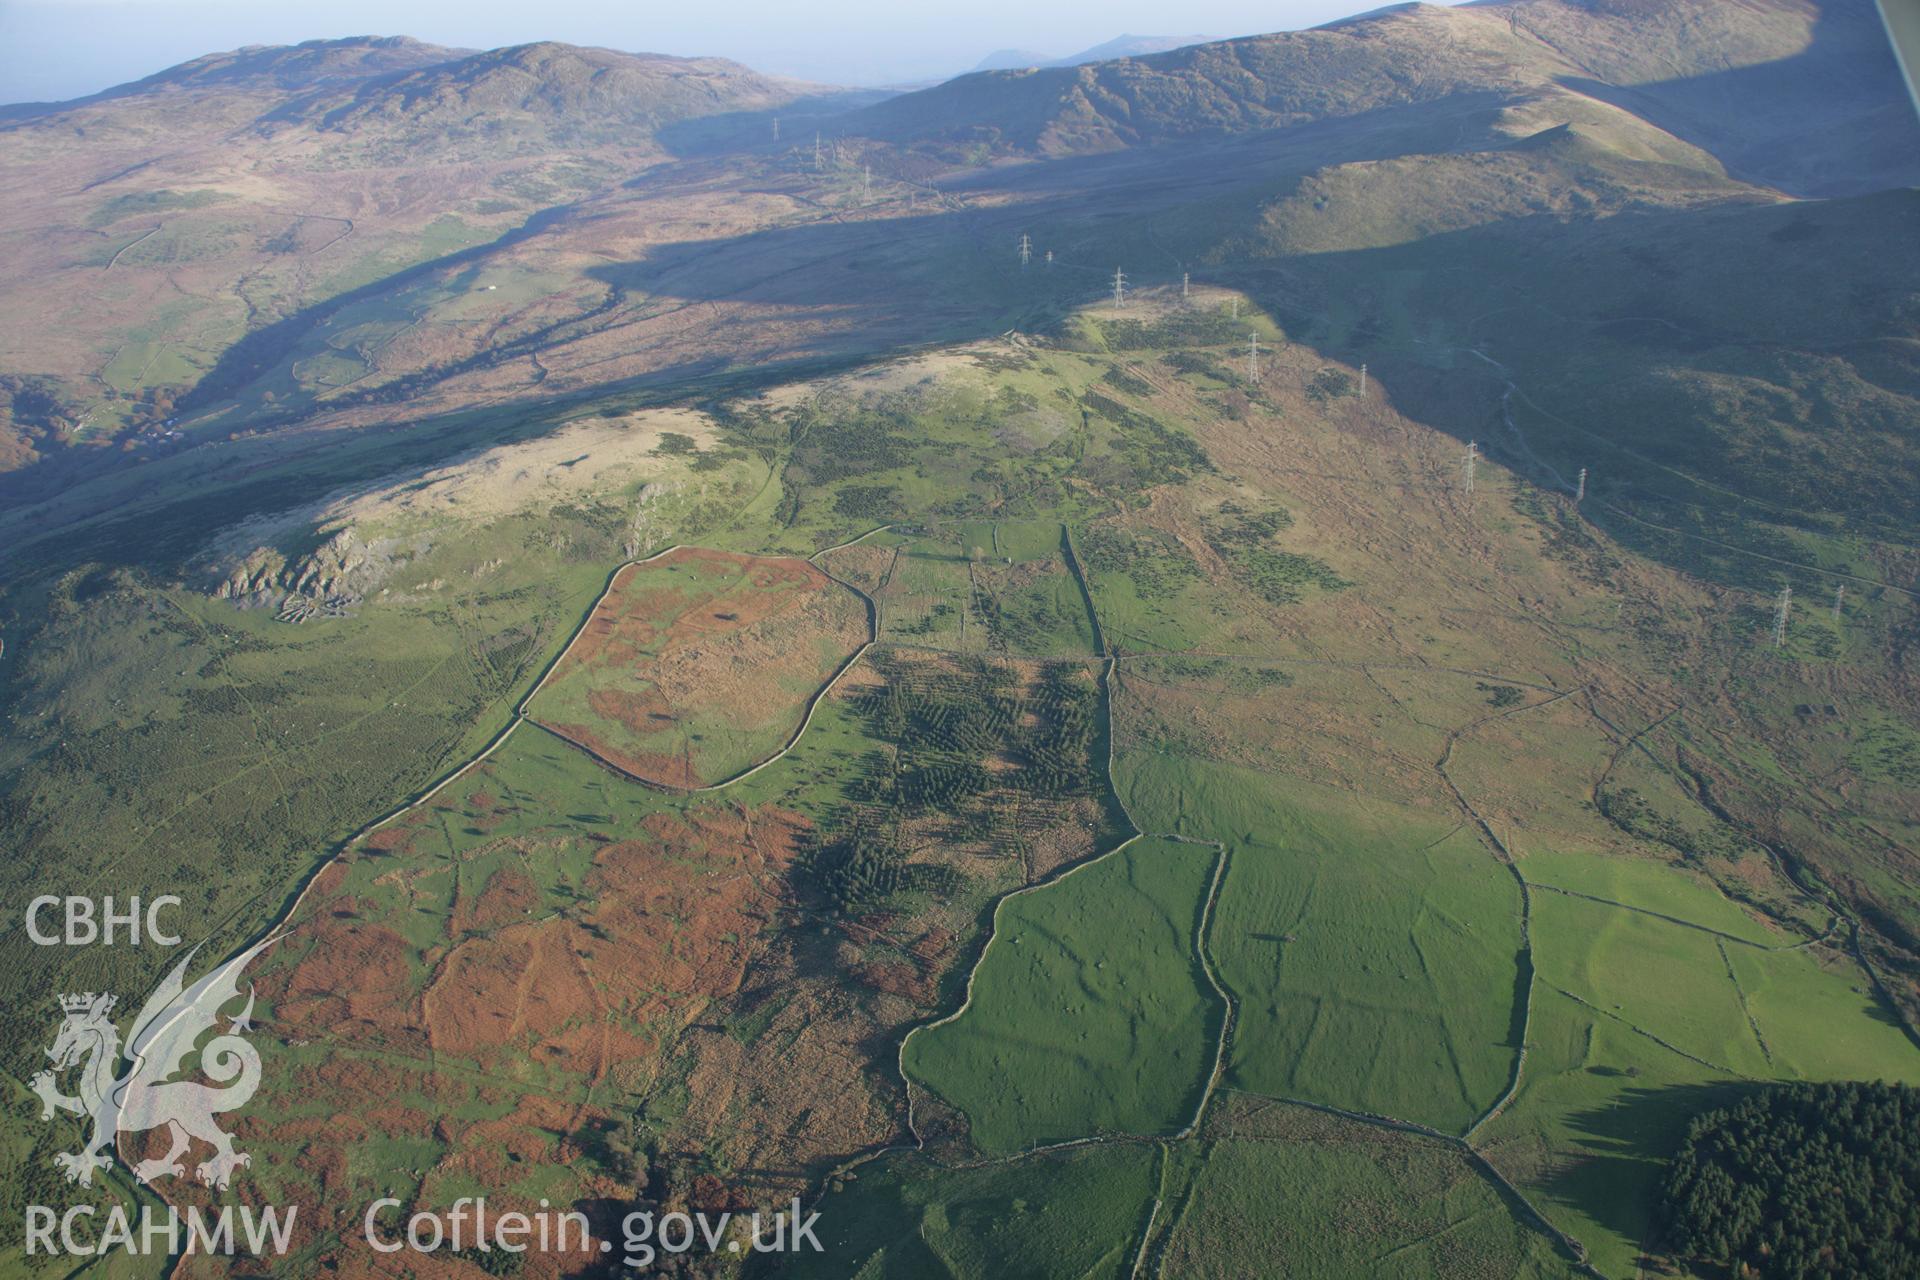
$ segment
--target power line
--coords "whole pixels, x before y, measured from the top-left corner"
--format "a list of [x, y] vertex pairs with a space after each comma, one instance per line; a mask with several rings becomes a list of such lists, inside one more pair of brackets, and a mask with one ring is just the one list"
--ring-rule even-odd
[[1020, 237], [1018, 247], [1020, 262], [1023, 268], [1029, 264], [1032, 254], [1032, 248], [1029, 235], [1023, 233]]
[[1791, 609], [1792, 594], [1790, 586], [1784, 586], [1777, 604], [1773, 632], [1774, 643], [1776, 648], [1784, 647], [1787, 636], [1787, 630]]
[[1116, 268], [1112, 281], [1113, 299], [1116, 307], [1124, 307], [1127, 278], [1121, 268]]
[[1259, 347], [1257, 333], [1249, 333], [1248, 360], [1248, 377], [1250, 382], [1255, 383], [1260, 382]]
[[1475, 476], [1478, 460], [1477, 441], [1470, 441], [1462, 460], [1463, 489], [1468, 494], [1473, 494], [1475, 486]]

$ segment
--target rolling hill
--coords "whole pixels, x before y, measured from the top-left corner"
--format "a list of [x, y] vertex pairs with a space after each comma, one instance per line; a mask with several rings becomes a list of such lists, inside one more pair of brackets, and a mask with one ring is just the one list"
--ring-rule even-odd
[[973, 71], [1012, 70], [1031, 67], [1072, 67], [1095, 62], [1149, 55], [1204, 42], [1204, 36], [1156, 36], [1122, 35], [1071, 55], [1060, 57], [1018, 49], [1002, 49], [990, 54], [974, 67]]
[[0, 120], [17, 120], [50, 115], [69, 115], [88, 105], [154, 95], [186, 95], [194, 92], [283, 94], [356, 83], [378, 77], [396, 75], [451, 61], [470, 52], [445, 48], [402, 36], [308, 41], [296, 46], [259, 46], [208, 54], [133, 82], [69, 102], [22, 103], [0, 106]]
[[[1183, 1275], [1608, 1275], [1679, 1274], [1657, 1192], [1691, 1118], [1778, 1083], [1920, 1078], [1920, 190], [1920, 129], [1862, 0], [1509, 0], [1456, 7], [1398, 6], [1325, 27], [1064, 68], [982, 73], [874, 104], [721, 63], [541, 44], [478, 53], [372, 38], [215, 55], [87, 101], [14, 112], [0, 136], [0, 879], [15, 902], [74, 883], [173, 894], [210, 955], [281, 928], [258, 972], [263, 1092], [238, 1133], [256, 1158], [239, 1195], [304, 1205], [294, 1268], [369, 1274], [362, 1205], [551, 1202], [593, 1215], [818, 1203], [831, 1251], [746, 1275]], [[167, 959], [152, 948], [42, 949], [0, 930], [0, 1073], [17, 1098], [0, 1145], [0, 1244], [14, 1245], [23, 1204], [67, 1202], [53, 1159], [76, 1135], [33, 1119], [49, 991], [144, 989]], [[113, 1271], [217, 1280], [249, 1266], [200, 1252]], [[524, 1275], [586, 1274], [598, 1259], [528, 1259]]]
[[326, 91], [288, 103], [260, 121], [265, 132], [304, 127], [359, 141], [369, 135], [391, 138], [396, 145], [483, 146], [489, 155], [512, 150], [637, 141], [681, 121], [732, 112], [753, 112], [787, 105], [822, 90], [818, 86], [763, 75], [723, 59], [690, 59], [543, 43], [502, 49], [444, 61]]
[[1920, 180], [1920, 163], [1901, 141], [1913, 124], [1891, 89], [1899, 72], [1872, 4], [1771, 0], [1492, 0], [1469, 6], [1399, 5], [1309, 31], [1226, 41], [1088, 67], [981, 73], [878, 105], [859, 116], [854, 127], [891, 140], [985, 142], [1024, 153], [1071, 155], [1143, 143], [1225, 136], [1351, 118], [1407, 105], [1470, 107], [1499, 96], [1564, 88], [1615, 104], [1722, 158], [1745, 178], [1807, 194], [1834, 194]]
[[[400, 39], [357, 39], [212, 55], [89, 99], [17, 111], [0, 122], [0, 183], [8, 193], [0, 231], [23, 248], [0, 277], [0, 358], [11, 388], [0, 418], [0, 470], [46, 463], [32, 490], [43, 493], [103, 460], [96, 453], [131, 429], [161, 430], [178, 400], [238, 341], [304, 307], [392, 278], [417, 264], [499, 239], [550, 207], [617, 184], [671, 155], [661, 131], [712, 119], [756, 120], [768, 110], [819, 99], [818, 87], [759, 75], [729, 62], [538, 45], [473, 54]], [[80, 304], [91, 293], [112, 305]]]

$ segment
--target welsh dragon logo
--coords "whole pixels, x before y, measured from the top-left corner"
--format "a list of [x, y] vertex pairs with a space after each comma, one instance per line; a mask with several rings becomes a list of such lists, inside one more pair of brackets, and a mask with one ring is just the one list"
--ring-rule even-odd
[[[144, 1184], [166, 1175], [185, 1176], [181, 1158], [195, 1138], [214, 1147], [213, 1155], [195, 1169], [200, 1182], [226, 1189], [235, 1170], [250, 1164], [250, 1157], [234, 1149], [232, 1138], [215, 1123], [215, 1116], [244, 1106], [260, 1084], [261, 1063], [257, 1050], [242, 1037], [250, 1030], [254, 999], [250, 985], [244, 1009], [198, 1051], [200, 1071], [220, 1088], [189, 1079], [173, 1080], [206, 1032], [215, 1029], [222, 1009], [239, 998], [238, 978], [249, 961], [275, 939], [270, 936], [229, 960], [188, 988], [183, 982], [197, 947], [171, 971], [147, 999], [129, 1033], [124, 1054], [132, 1067], [121, 1076], [122, 1040], [110, 1016], [117, 997], [90, 993], [59, 997], [64, 1020], [48, 1055], [54, 1066], [35, 1075], [29, 1085], [41, 1099], [43, 1121], [62, 1111], [92, 1119], [92, 1135], [79, 1151], [54, 1157], [68, 1181], [90, 1187], [95, 1171], [111, 1167], [117, 1135], [166, 1127], [171, 1145], [166, 1155], [134, 1164], [133, 1173]], [[56, 1075], [78, 1067], [77, 1095], [60, 1093]]]

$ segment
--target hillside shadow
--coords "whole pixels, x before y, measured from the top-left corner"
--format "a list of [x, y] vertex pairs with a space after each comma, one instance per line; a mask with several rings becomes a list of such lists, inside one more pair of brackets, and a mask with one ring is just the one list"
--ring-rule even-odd
[[[1744, 1082], [1634, 1087], [1623, 1090], [1612, 1104], [1574, 1112], [1567, 1120], [1568, 1129], [1582, 1138], [1586, 1154], [1565, 1162], [1541, 1184], [1546, 1194], [1561, 1205], [1587, 1215], [1611, 1231], [1646, 1248], [1655, 1246], [1660, 1222], [1659, 1190], [1666, 1166], [1683, 1144], [1689, 1123], [1699, 1114], [1732, 1105], [1763, 1086]], [[1619, 1075], [1612, 1069], [1588, 1068], [1593, 1075]]]
[[[842, 222], [833, 217], [722, 241], [663, 245], [645, 259], [593, 268], [595, 279], [640, 293], [692, 302], [727, 302], [811, 315], [880, 358], [918, 342], [959, 342], [1012, 329], [1043, 333], [1064, 314], [1106, 297], [1114, 264], [1123, 265], [1134, 288], [1176, 289], [1189, 261], [1201, 281], [1247, 292], [1297, 341], [1354, 365], [1367, 362], [1397, 412], [1481, 448], [1536, 486], [1569, 494], [1582, 467], [1593, 471], [1584, 515], [1642, 553], [1699, 577], [1777, 590], [1776, 575], [1807, 557], [1792, 535], [1847, 525], [1892, 536], [1920, 518], [1920, 492], [1895, 416], [1793, 418], [1798, 411], [1760, 392], [1791, 393], [1789, 352], [1817, 353], [1833, 376], [1870, 384], [1895, 404], [1920, 387], [1884, 344], [1920, 338], [1900, 299], [1920, 280], [1920, 192], [1898, 191], [1808, 205], [1734, 201], [1675, 208], [1627, 205], [1603, 219], [1534, 212], [1369, 248], [1303, 254], [1261, 241], [1246, 213], [1217, 216], [1225, 201], [1247, 199], [1253, 211], [1299, 187], [1300, 170], [1273, 166], [1263, 182], [1200, 148], [1142, 158], [1028, 167], [990, 189], [991, 175], [972, 179], [979, 205]], [[1038, 247], [1071, 246], [1050, 268], [1019, 269], [1011, 249], [1028, 232]], [[1737, 405], [1709, 404], [1689, 389], [1722, 379], [1757, 389]], [[1477, 408], [1419, 390], [1438, 379], [1482, 388]], [[1201, 255], [1224, 242], [1249, 251], [1211, 264]], [[1501, 418], [1502, 387], [1512, 382], [1511, 424]]]
[[[1533, 214], [1373, 248], [1289, 256], [1276, 244], [1233, 274], [1297, 339], [1355, 365], [1367, 361], [1398, 412], [1480, 448], [1533, 485], [1571, 497], [1578, 472], [1592, 471], [1580, 516], [1642, 554], [1700, 578], [1772, 591], [1810, 557], [1798, 534], [1848, 532], [1903, 542], [1920, 515], [1920, 476], [1906, 427], [1920, 382], [1903, 351], [1920, 339], [1920, 324], [1904, 300], [1920, 283], [1920, 191], [1899, 190], [1813, 203], [1717, 203], [1679, 209], [1631, 208], [1597, 220]], [[1803, 399], [1838, 395], [1842, 386], [1868, 390], [1845, 413], [1806, 409]], [[1483, 388], [1475, 406], [1458, 393], [1473, 383]], [[1809, 568], [1806, 588], [1823, 581]]]
[[287, 357], [304, 338], [335, 315], [356, 304], [392, 292], [434, 274], [481, 261], [488, 256], [531, 237], [571, 215], [576, 206], [569, 204], [542, 210], [494, 240], [421, 262], [298, 311], [252, 332], [225, 350], [208, 372], [177, 400], [176, 407], [182, 416], [202, 410], [245, 388]]
[[[811, 219], [728, 238], [657, 245], [643, 258], [594, 266], [586, 274], [609, 286], [686, 303], [743, 301], [787, 308], [829, 309], [892, 335], [873, 346], [876, 359], [917, 340], [961, 341], [993, 335], [1035, 313], [1053, 316], [1107, 294], [1117, 255], [1138, 287], [1178, 285], [1183, 268], [1194, 268], [1196, 283], [1239, 284], [1248, 268], [1204, 261], [1223, 236], [1242, 230], [1247, 211], [1296, 192], [1307, 176], [1327, 164], [1373, 162], [1444, 151], [1505, 145], [1489, 128], [1510, 100], [1496, 93], [1468, 93], [1417, 107], [1396, 106], [1294, 128], [1042, 161], [1018, 161], [941, 174], [937, 185], [888, 177], [888, 164], [911, 169], [919, 158], [882, 147], [873, 168], [870, 204], [826, 205]], [[1023, 272], [1013, 251], [1022, 233], [1032, 235], [1036, 260]]]
[[[1206, 147], [1039, 165], [969, 178], [969, 200], [847, 221], [831, 216], [717, 240], [665, 243], [641, 259], [591, 266], [589, 277], [668, 309], [724, 301], [737, 306], [725, 347], [562, 396], [528, 396], [498, 410], [465, 410], [402, 423], [407, 386], [392, 390], [396, 422], [337, 436], [285, 423], [259, 440], [222, 441], [139, 463], [141, 497], [185, 484], [181, 497], [119, 516], [132, 462], [61, 494], [58, 506], [93, 520], [83, 532], [9, 547], [10, 576], [26, 554], [48, 569], [86, 563], [159, 565], [197, 549], [211, 529], [358, 484], [403, 482], [461, 450], [543, 435], [570, 404], [631, 396], [657, 403], [741, 390], [1018, 330], [1043, 333], [1071, 311], [1104, 297], [1117, 258], [1138, 288], [1177, 289], [1184, 262], [1195, 261], [1196, 281], [1245, 291], [1283, 323], [1291, 338], [1371, 370], [1399, 413], [1463, 440], [1476, 437], [1491, 456], [1550, 489], [1582, 466], [1594, 467], [1588, 518], [1607, 520], [1607, 505], [1701, 500], [1664, 468], [1680, 468], [1722, 488], [1800, 509], [1899, 513], [1916, 495], [1898, 458], [1860, 467], [1755, 471], [1722, 449], [1729, 423], [1704, 423], [1685, 402], [1661, 401], [1661, 415], [1616, 420], [1609, 439], [1535, 415], [1518, 442], [1496, 420], [1502, 374], [1465, 350], [1475, 345], [1536, 394], [1570, 367], [1603, 365], [1621, 385], [1683, 363], [1731, 368], [1799, 331], [1838, 351], [1872, 336], [1871, 309], [1826, 262], [1875, 260], [1876, 298], [1920, 276], [1920, 193], [1901, 192], [1817, 205], [1718, 205], [1686, 210], [1632, 210], [1594, 221], [1535, 214], [1377, 248], [1301, 255], [1246, 242], [1216, 265], [1194, 260], [1250, 225], [1265, 200], [1298, 187], [1302, 170], [1292, 140], [1268, 148], [1235, 143], [1236, 166]], [[207, 398], [240, 386], [344, 306], [429, 272], [476, 264], [485, 248], [440, 258], [290, 317], [231, 348], [201, 385]], [[1762, 279], [1777, 307], [1741, 333], [1715, 315], [1720, 276], [1752, 253], [1772, 253], [1793, 272]], [[1698, 543], [1642, 536], [1616, 519], [1608, 527], [1650, 556], [1703, 575], [1725, 577], [1744, 562], [1702, 560]], [[1394, 307], [1415, 307], [1426, 322], [1457, 328], [1450, 367], [1395, 336]], [[1052, 267], [1019, 268], [1012, 247], [1029, 230], [1039, 244], [1072, 246]], [[1477, 405], [1420, 391], [1442, 383], [1481, 387]], [[1391, 129], [1367, 129], [1368, 144], [1383, 152], [1411, 144]], [[569, 213], [562, 207], [529, 222], [506, 240], [532, 235]], [[1393, 281], [1435, 281], [1427, 293], [1395, 302]], [[1860, 366], [1899, 391], [1898, 369]], [[779, 335], [797, 322], [808, 326], [801, 340]], [[1758, 559], [1745, 572], [1775, 572]]]
[[1903, 185], [1920, 185], [1920, 126], [1884, 28], [1871, 3], [1819, 6], [1807, 48], [1792, 57], [1695, 76], [1624, 87], [1584, 77], [1561, 77], [1563, 86], [1636, 115], [1717, 157], [1734, 177], [1804, 197], [1851, 195]]
[[344, 432], [297, 428], [185, 451], [141, 465], [136, 501], [126, 493], [127, 471], [91, 476], [60, 501], [89, 509], [89, 521], [39, 528], [0, 547], [0, 586], [50, 580], [77, 569], [137, 569], [176, 577], [216, 532], [249, 519], [302, 508], [324, 494], [344, 502], [416, 479], [475, 451], [536, 439], [565, 426], [582, 402], [633, 409], [748, 394], [796, 380], [827, 376], [867, 362], [865, 357], [848, 356], [829, 359], [794, 359], [743, 370], [720, 358], [681, 362], [644, 376], [603, 384], [582, 393], [499, 409], [469, 409]]
[[[1837, 218], [1830, 207], [1706, 207], [1680, 211], [1630, 210], [1602, 220], [1535, 213], [1376, 248], [1304, 255], [1262, 242], [1261, 212], [1324, 164], [1507, 147], [1488, 127], [1507, 99], [1485, 92], [1287, 129], [1052, 161], [989, 167], [943, 179], [939, 191], [881, 178], [875, 205], [727, 238], [658, 245], [643, 258], [592, 265], [584, 274], [609, 286], [609, 312], [637, 293], [671, 311], [720, 301], [738, 305], [712, 353], [665, 360], [647, 372], [563, 397], [528, 395], [512, 403], [513, 426], [458, 413], [355, 433], [379, 444], [346, 458], [294, 465], [254, 480], [206, 522], [285, 508], [326, 489], [429, 465], [451, 448], [523, 438], [543, 430], [542, 417], [580, 400], [634, 393], [668, 395], [887, 358], [927, 345], [964, 343], [1015, 329], [1044, 332], [1072, 310], [1105, 296], [1114, 266], [1123, 265], [1135, 287], [1177, 287], [1182, 273], [1250, 293], [1300, 341], [1352, 362], [1368, 360], [1388, 395], [1432, 372], [1430, 362], [1394, 338], [1385, 280], [1422, 277], [1446, 283], [1416, 299], [1431, 317], [1480, 317], [1454, 336], [1458, 348], [1485, 342], [1500, 361], [1617, 359], [1627, 376], [1671, 363], [1673, 336], [1691, 333], [1688, 359], [1781, 336], [1707, 331], [1686, 310], [1691, 262], [1741, 243], [1791, 259], [1816, 260], [1849, 247], [1857, 258], [1861, 229], [1890, 236], [1879, 274], [1890, 288], [1904, 275], [1897, 236], [1920, 216], [1896, 196], [1872, 218]], [[232, 401], [258, 385], [336, 313], [437, 272], [469, 268], [577, 213], [577, 206], [557, 206], [492, 242], [424, 262], [283, 318], [235, 343], [179, 402], [182, 412]], [[1462, 438], [1475, 437], [1522, 473], [1553, 488], [1591, 455], [1539, 421], [1524, 446], [1508, 441], [1496, 424], [1396, 395], [1402, 413]], [[1658, 491], [1658, 466], [1680, 463], [1729, 488], [1753, 480], [1715, 453], [1718, 441], [1681, 420], [1632, 443], [1682, 453], [1631, 466], [1614, 451], [1599, 462], [1595, 482], [1615, 500]], [[1763, 473], [1781, 500], [1807, 504], [1807, 485], [1827, 485], [1816, 497], [1834, 510], [1896, 503], [1908, 477], [1897, 466], [1872, 474]], [[68, 565], [84, 554], [145, 563], [180, 543], [170, 519], [141, 536], [142, 518], [98, 526], [55, 557]], [[548, 339], [545, 329], [368, 393], [371, 402], [400, 405], [434, 380], [535, 352]], [[73, 475], [31, 468], [0, 481], [9, 497], [30, 498], [71, 484]], [[763, 113], [744, 113], [677, 137], [690, 150], [762, 124]], [[1012, 249], [1021, 233], [1058, 252], [1053, 267], [1018, 268]], [[190, 475], [196, 447], [140, 463], [143, 476]], [[1643, 537], [1640, 549], [1691, 569], [1697, 565], [1673, 545]], [[250, 430], [296, 426], [305, 409], [247, 423]], [[1458, 361], [1498, 395], [1499, 375], [1463, 354]], [[1340, 309], [1363, 311], [1359, 324], [1333, 319]], [[559, 322], [577, 332], [592, 316]]]

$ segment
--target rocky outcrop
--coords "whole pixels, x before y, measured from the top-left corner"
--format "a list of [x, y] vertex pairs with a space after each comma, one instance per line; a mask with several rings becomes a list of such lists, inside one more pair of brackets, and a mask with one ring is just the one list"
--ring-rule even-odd
[[425, 553], [432, 545], [425, 536], [410, 538], [385, 537], [366, 540], [351, 525], [336, 529], [305, 554], [290, 556], [280, 546], [262, 545], [245, 554], [218, 556], [206, 563], [208, 589], [214, 597], [233, 601], [241, 608], [275, 608], [278, 620], [297, 623], [319, 618], [348, 616], [368, 595], [383, 585], [396, 569]]

